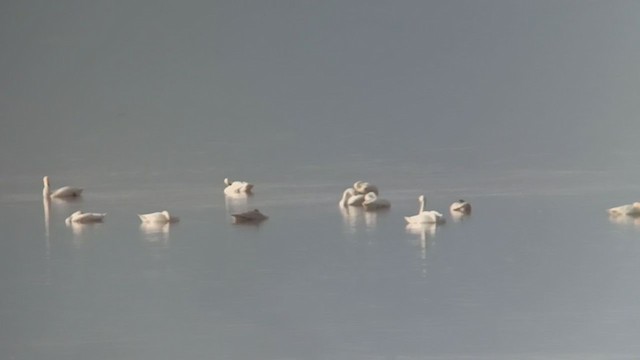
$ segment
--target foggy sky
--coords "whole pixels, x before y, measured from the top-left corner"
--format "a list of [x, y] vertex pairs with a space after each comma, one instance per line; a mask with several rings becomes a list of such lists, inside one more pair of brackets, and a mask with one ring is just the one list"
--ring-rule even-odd
[[[423, 138], [428, 147], [467, 146], [491, 148], [495, 152], [527, 152], [542, 149], [579, 154], [604, 164], [617, 154], [637, 151], [639, 76], [640, 3], [633, 1], [259, 1], [141, 1], [95, 2], [67, 1], [3, 1], [0, 5], [0, 115], [4, 127], [0, 160], [4, 167], [23, 161], [37, 161], [39, 152], [67, 141], [69, 151], [101, 141], [109, 133], [109, 143], [130, 149], [140, 140], [140, 129], [146, 129], [148, 138], [179, 146], [181, 130], [188, 137], [209, 132], [196, 140], [250, 141], [261, 136], [289, 144], [277, 151], [290, 151], [314, 138], [349, 142], [355, 128], [383, 135], [388, 147]], [[166, 124], [177, 128], [170, 137], [159, 128]]]

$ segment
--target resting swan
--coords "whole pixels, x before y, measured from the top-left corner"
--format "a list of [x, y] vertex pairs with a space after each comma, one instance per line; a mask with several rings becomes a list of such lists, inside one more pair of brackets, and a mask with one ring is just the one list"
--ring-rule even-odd
[[633, 202], [635, 203], [620, 206], [608, 209], [609, 214], [613, 216], [627, 215], [630, 216], [640, 216], [640, 202]]
[[356, 181], [353, 186], [353, 187], [358, 194], [366, 194], [370, 192], [374, 192], [377, 196], [379, 194], [378, 189], [376, 186], [367, 182], [361, 181]]
[[84, 213], [81, 211], [76, 211], [64, 220], [67, 225], [69, 225], [72, 223], [78, 223], [82, 224], [103, 222], [106, 213]]
[[340, 207], [352, 206], [362, 206], [365, 199], [365, 195], [359, 194], [352, 188], [347, 188], [343, 193], [341, 200], [339, 202]]
[[67, 186], [62, 187], [52, 192], [50, 189], [49, 180], [48, 176], [44, 176], [43, 179], [44, 186], [43, 189], [43, 197], [60, 198], [66, 198], [77, 197], [81, 195], [83, 189]]
[[156, 223], [161, 224], [170, 223], [174, 223], [179, 221], [179, 217], [171, 216], [168, 211], [164, 211], [145, 214], [138, 214], [138, 216], [143, 223]]
[[405, 220], [410, 224], [440, 224], [445, 222], [445, 219], [441, 213], [436, 211], [425, 211], [426, 201], [424, 195], [420, 195], [418, 198], [420, 204], [418, 213], [417, 215], [405, 217]]
[[241, 213], [231, 214], [232, 217], [234, 217], [234, 223], [257, 223], [262, 221], [268, 219], [268, 217], [261, 213], [258, 209], [254, 209], [254, 210]]
[[457, 212], [464, 214], [470, 214], [471, 212], [471, 205], [467, 202], [461, 199], [451, 204], [450, 208], [450, 212], [452, 213]]
[[387, 200], [378, 198], [375, 192], [368, 192], [365, 196], [362, 204], [365, 210], [373, 210], [389, 208], [391, 203]]
[[239, 181], [235, 181], [231, 182], [228, 178], [224, 178], [224, 183], [227, 185], [224, 190], [224, 193], [230, 195], [242, 193], [251, 193], [253, 186], [254, 185], [247, 182]]

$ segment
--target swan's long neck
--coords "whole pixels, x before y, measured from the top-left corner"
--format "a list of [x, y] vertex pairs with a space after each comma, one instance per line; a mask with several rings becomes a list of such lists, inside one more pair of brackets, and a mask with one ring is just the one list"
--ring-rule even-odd
[[420, 197], [419, 200], [419, 208], [418, 215], [426, 210], [426, 202], [424, 198], [422, 197]]
[[351, 193], [348, 188], [347, 190], [344, 191], [342, 197], [340, 201], [340, 205], [344, 207], [345, 205], [346, 207], [348, 199], [351, 197]]
[[44, 187], [43, 188], [43, 197], [49, 197], [50, 195], [50, 190], [48, 178], [45, 177], [43, 180]]

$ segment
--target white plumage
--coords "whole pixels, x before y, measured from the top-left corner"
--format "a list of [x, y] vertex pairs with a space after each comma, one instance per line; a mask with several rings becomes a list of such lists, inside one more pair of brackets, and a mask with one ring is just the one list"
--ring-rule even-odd
[[247, 182], [241, 181], [231, 181], [226, 177], [223, 182], [227, 185], [224, 190], [224, 193], [230, 195], [242, 193], [252, 193], [253, 184]]
[[151, 213], [145, 214], [138, 214], [138, 216], [143, 223], [174, 223], [179, 221], [179, 218], [175, 216], [171, 216], [169, 212], [165, 210], [165, 211]]
[[84, 213], [81, 211], [76, 211], [64, 220], [66, 224], [77, 223], [81, 224], [96, 223], [103, 222], [106, 213]]
[[65, 186], [58, 189], [52, 192], [50, 189], [49, 180], [48, 176], [43, 176], [43, 183], [44, 184], [43, 191], [43, 197], [60, 198], [66, 198], [77, 197], [81, 195], [83, 189], [69, 186]]
[[426, 211], [426, 201], [424, 195], [420, 195], [418, 198], [420, 204], [418, 214], [413, 216], [408, 216], [404, 219], [410, 224], [437, 224], [444, 223], [445, 219], [441, 213], [436, 211]]

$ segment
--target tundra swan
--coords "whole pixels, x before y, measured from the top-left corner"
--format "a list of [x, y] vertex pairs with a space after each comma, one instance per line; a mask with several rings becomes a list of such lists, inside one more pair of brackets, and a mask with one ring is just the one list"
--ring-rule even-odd
[[471, 212], [471, 205], [467, 202], [461, 199], [451, 204], [450, 208], [450, 212], [452, 213], [457, 212], [465, 214], [470, 214]]
[[404, 217], [408, 224], [437, 224], [444, 223], [445, 219], [441, 213], [436, 211], [426, 211], [426, 201], [424, 195], [420, 195], [418, 198], [419, 204], [419, 210], [417, 215]]
[[83, 224], [92, 223], [103, 222], [106, 213], [84, 213], [81, 211], [76, 211], [64, 220], [67, 225], [69, 225], [72, 223], [78, 223]]
[[370, 192], [374, 192], [377, 196], [379, 194], [378, 189], [375, 185], [369, 183], [364, 181], [356, 181], [353, 186], [353, 187], [358, 194], [366, 194]]
[[145, 214], [138, 214], [138, 216], [143, 223], [174, 223], [179, 221], [179, 217], [171, 216], [169, 212], [165, 210], [165, 211], [151, 213]]
[[43, 197], [60, 198], [66, 198], [77, 197], [81, 195], [83, 189], [69, 186], [65, 186], [58, 189], [52, 192], [50, 189], [49, 180], [48, 176], [44, 176], [43, 179], [44, 186], [43, 189]]
[[376, 192], [368, 192], [365, 196], [364, 202], [362, 203], [363, 207], [367, 210], [374, 210], [388, 208], [390, 207], [390, 203], [388, 200], [384, 199], [380, 199], [375, 193]]
[[228, 178], [224, 178], [224, 183], [227, 185], [224, 190], [224, 193], [230, 195], [241, 193], [251, 193], [253, 186], [253, 184], [247, 182], [241, 181], [235, 181], [231, 182]]
[[257, 223], [262, 221], [268, 219], [268, 217], [261, 213], [258, 209], [254, 209], [254, 210], [241, 213], [231, 214], [234, 219], [234, 223]]
[[609, 214], [613, 216], [627, 215], [630, 216], [640, 216], [640, 202], [633, 202], [635, 203], [615, 207], [608, 209]]
[[365, 199], [365, 196], [362, 194], [357, 194], [353, 188], [347, 188], [343, 193], [341, 200], [339, 202], [340, 207], [352, 206], [361, 206]]

